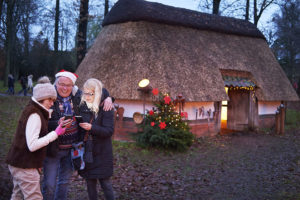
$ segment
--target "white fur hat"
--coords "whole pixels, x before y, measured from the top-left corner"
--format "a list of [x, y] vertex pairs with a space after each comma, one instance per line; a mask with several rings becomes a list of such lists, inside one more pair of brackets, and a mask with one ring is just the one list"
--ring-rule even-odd
[[56, 99], [57, 97], [57, 93], [54, 86], [52, 84], [48, 83], [40, 83], [42, 84], [37, 84], [33, 89], [33, 97], [38, 101], [40, 101], [49, 98]]
[[78, 77], [78, 75], [74, 73], [68, 71], [62, 70], [58, 72], [55, 76], [55, 78], [62, 77], [60, 76], [66, 77], [71, 79], [74, 85], [75, 85], [75, 83]]

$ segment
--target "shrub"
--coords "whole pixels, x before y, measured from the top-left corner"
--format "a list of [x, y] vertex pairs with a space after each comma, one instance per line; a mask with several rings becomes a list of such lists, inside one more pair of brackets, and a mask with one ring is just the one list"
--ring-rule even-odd
[[154, 108], [148, 111], [143, 122], [140, 126], [142, 129], [142, 131], [138, 133], [136, 140], [138, 144], [144, 147], [156, 147], [164, 149], [174, 150], [179, 151], [185, 151], [189, 147], [190, 147], [194, 138], [193, 134], [190, 131], [190, 129], [186, 122], [181, 118], [186, 117], [187, 113], [177, 113], [175, 110], [174, 102], [171, 97], [167, 94], [158, 93], [157, 89], [153, 89], [153, 94], [158, 95], [157, 98], [158, 102], [154, 102]]

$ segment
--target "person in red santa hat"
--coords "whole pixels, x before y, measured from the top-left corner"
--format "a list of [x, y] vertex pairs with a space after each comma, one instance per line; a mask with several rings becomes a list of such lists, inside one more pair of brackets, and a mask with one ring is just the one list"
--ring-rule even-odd
[[[72, 144], [80, 141], [78, 121], [77, 123], [75, 116], [79, 114], [79, 106], [81, 101], [82, 91], [75, 85], [78, 75], [68, 71], [62, 70], [55, 75], [56, 80], [54, 84], [57, 92], [57, 99], [52, 107], [53, 110], [51, 120], [49, 120], [48, 127], [49, 130], [54, 130], [58, 124], [62, 123], [67, 127], [64, 135], [59, 136], [57, 140], [49, 144], [47, 151], [47, 155], [43, 167], [44, 177], [42, 185], [42, 192], [44, 200], [50, 200], [57, 199], [62, 200], [67, 199], [68, 186], [73, 172], [73, 168], [71, 160], [71, 154]], [[104, 110], [111, 110], [113, 105], [112, 100], [107, 90], [103, 87], [102, 92], [102, 98], [104, 101]], [[66, 119], [67, 117], [72, 119]]]

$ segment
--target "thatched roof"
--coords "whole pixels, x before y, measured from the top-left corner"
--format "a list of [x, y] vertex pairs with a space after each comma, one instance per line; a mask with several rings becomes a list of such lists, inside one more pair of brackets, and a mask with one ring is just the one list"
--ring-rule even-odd
[[247, 21], [239, 19], [203, 13], [182, 8], [178, 8], [165, 5], [158, 3], [153, 2], [149, 2], [142, 0], [119, 0], [114, 6], [105, 18], [102, 25], [105, 26], [112, 24], [122, 23], [130, 21], [145, 21], [172, 25], [189, 27], [198, 29], [203, 30], [210, 30], [218, 32], [241, 35], [249, 36], [254, 37], [264, 38], [263, 34], [257, 29], [255, 25]]
[[[259, 37], [242, 36], [238, 34], [226, 34], [219, 31], [203, 30], [182, 26], [138, 20], [106, 25], [97, 37], [96, 41], [87, 54], [77, 70], [79, 76], [78, 83], [80, 87], [86, 79], [93, 77], [100, 79], [113, 96], [119, 99], [126, 99], [130, 100], [141, 99], [140, 93], [137, 89], [139, 81], [144, 78], [149, 78], [152, 87], [166, 92], [170, 92], [172, 96], [182, 93], [188, 101], [219, 101], [228, 99], [224, 89], [224, 82], [221, 75], [247, 75], [258, 87], [256, 94], [259, 100], [271, 101], [290, 100], [298, 100], [297, 96], [285, 75], [268, 46], [265, 40]], [[131, 0], [128, 2], [142, 2], [139, 0]], [[193, 16], [184, 16], [191, 19]], [[113, 14], [115, 6], [111, 11]]]

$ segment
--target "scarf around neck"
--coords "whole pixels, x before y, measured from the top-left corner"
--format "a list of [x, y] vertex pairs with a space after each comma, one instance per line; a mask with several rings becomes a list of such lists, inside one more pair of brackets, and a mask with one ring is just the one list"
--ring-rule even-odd
[[63, 105], [64, 114], [73, 114], [71, 103], [71, 96], [65, 97], [65, 98], [60, 96], [58, 93], [57, 97], [58, 101], [62, 103]]

